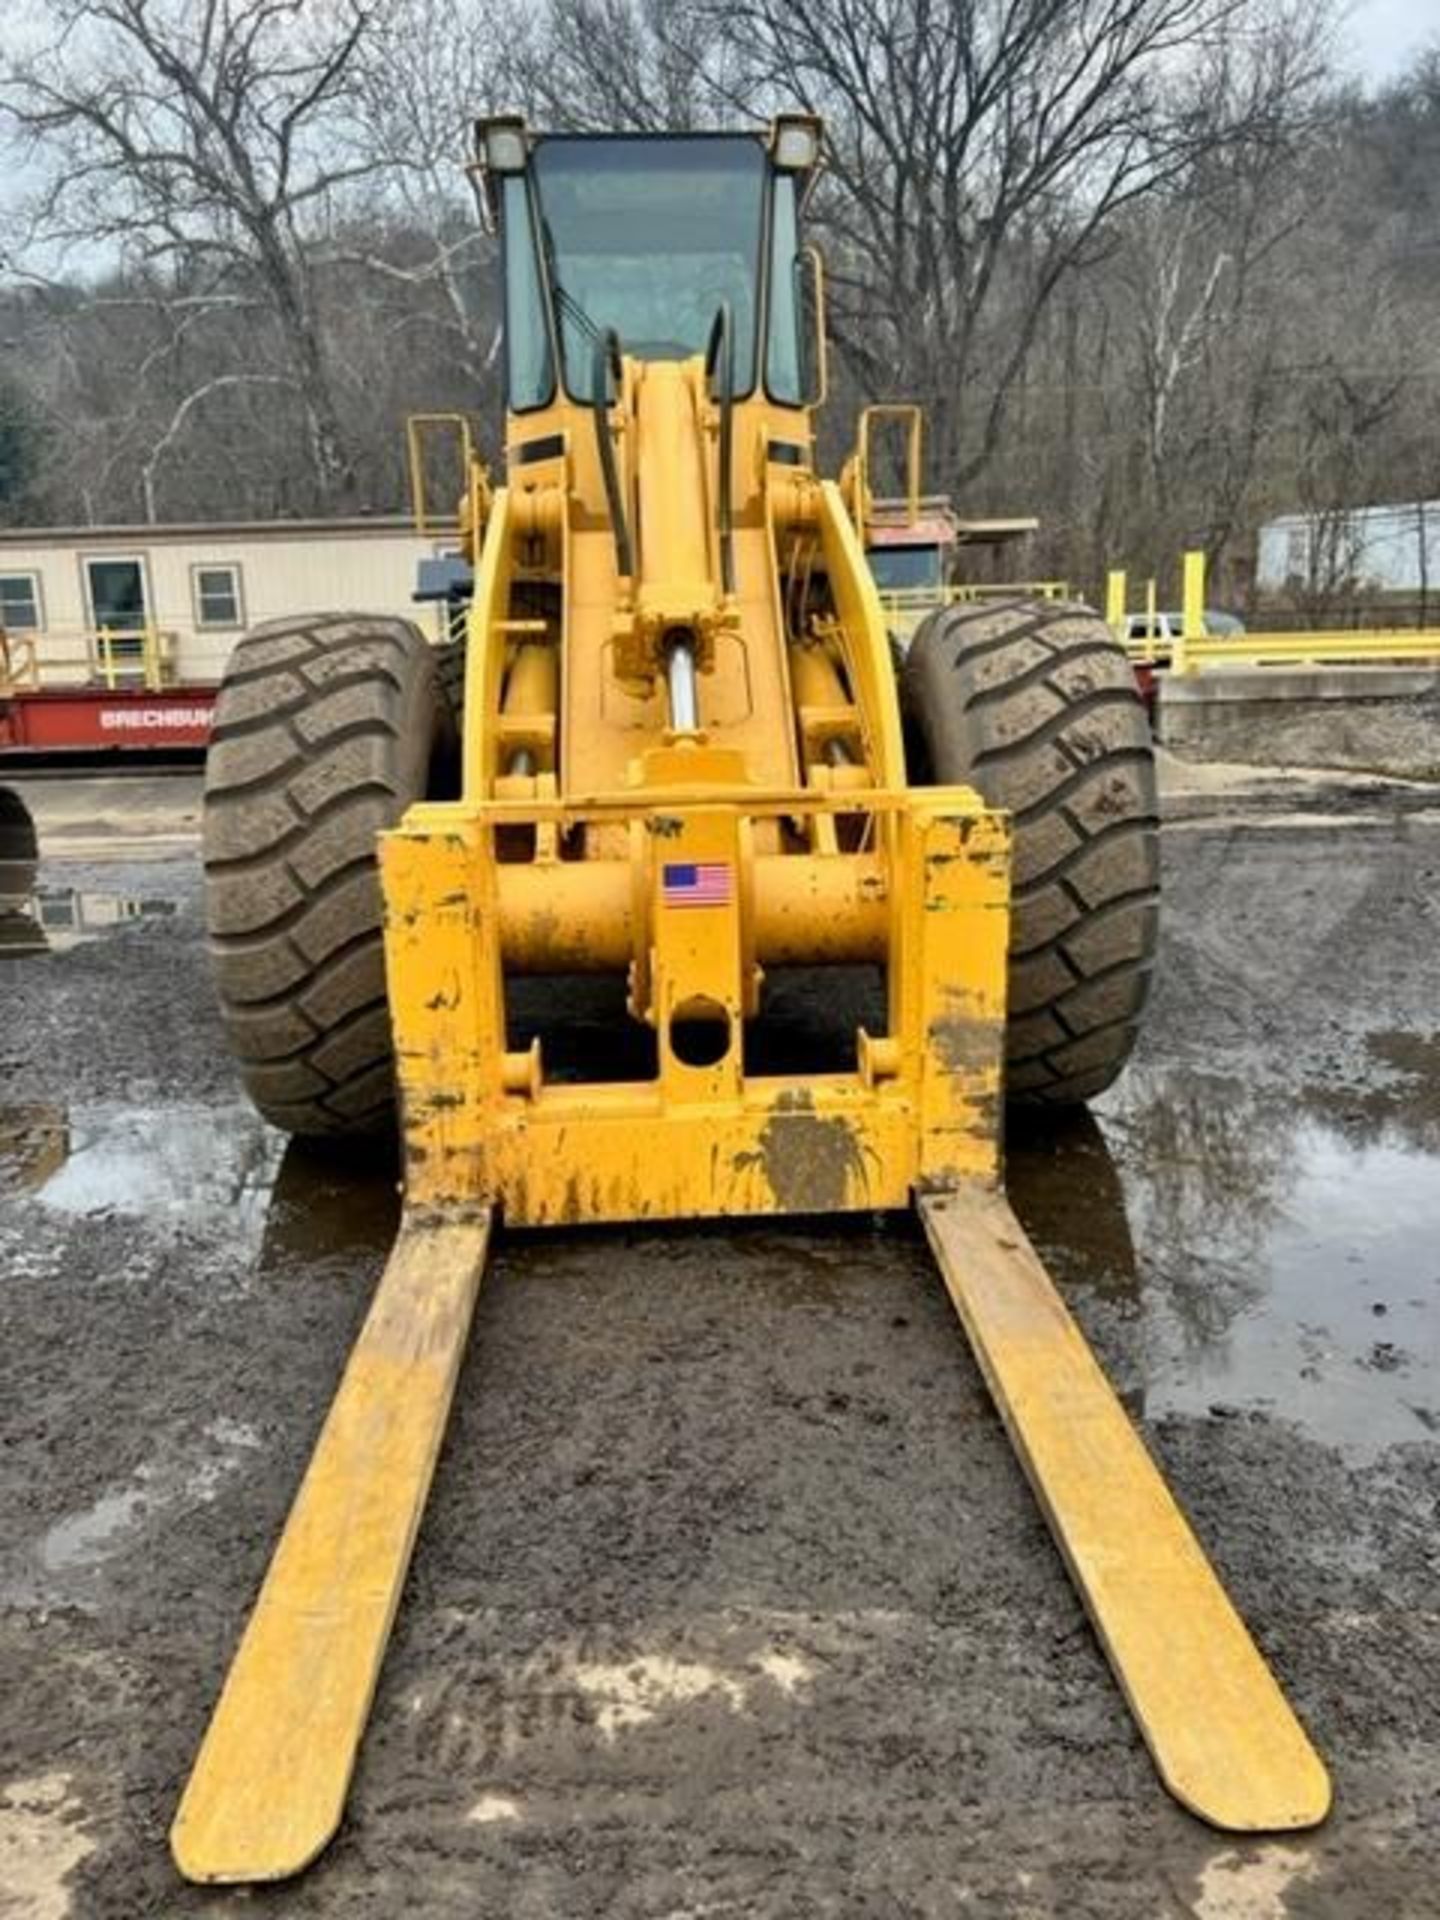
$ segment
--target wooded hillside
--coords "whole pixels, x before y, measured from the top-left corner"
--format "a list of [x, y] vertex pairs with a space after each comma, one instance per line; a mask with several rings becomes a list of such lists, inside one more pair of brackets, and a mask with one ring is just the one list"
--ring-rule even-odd
[[1378, 96], [1336, 78], [1319, 10], [1280, 0], [671, 0], [325, 0], [47, 0], [0, 34], [0, 125], [12, 188], [0, 246], [0, 517], [21, 521], [122, 521], [396, 509], [404, 503], [401, 425], [407, 409], [468, 408], [496, 427], [501, 399], [494, 243], [481, 232], [463, 165], [475, 113], [514, 105], [540, 126], [752, 125], [784, 103], [825, 113], [833, 160], [813, 209], [830, 274], [835, 390], [825, 433], [837, 452], [863, 399], [919, 398], [930, 417], [930, 484], [952, 488], [967, 511], [1040, 514], [1039, 568], [1092, 587], [1107, 562], [1164, 568], [1187, 542], [1244, 568], [1258, 522], [1277, 513], [1440, 495], [1440, 49]]

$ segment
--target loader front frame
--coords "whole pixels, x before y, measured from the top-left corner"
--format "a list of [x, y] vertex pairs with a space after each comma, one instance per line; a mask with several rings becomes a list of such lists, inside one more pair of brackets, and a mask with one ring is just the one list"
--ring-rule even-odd
[[[837, 891], [809, 856], [775, 857], [761, 883], [751, 827], [799, 806], [853, 814], [863, 796], [712, 801], [688, 783], [673, 800], [652, 789], [641, 805], [621, 797], [584, 815], [626, 825], [635, 846], [633, 928], [652, 980], [660, 1069], [653, 1081], [549, 1085], [537, 1041], [521, 1053], [507, 1045], [504, 985], [506, 941], [526, 934], [495, 847], [504, 827], [575, 824], [564, 806], [462, 805], [417, 808], [383, 846], [388, 962], [404, 1125], [407, 1193], [412, 1204], [493, 1203], [511, 1224], [905, 1207], [915, 1191], [997, 1179], [1010, 838], [1004, 817], [981, 808], [968, 790], [863, 795], [886, 851], [882, 863], [837, 852], [829, 861], [853, 864], [860, 936], [882, 934], [890, 1013], [886, 1034], [857, 1033], [854, 1071], [802, 1076], [746, 1073], [742, 1033], [760, 884], [790, 894], [767, 908], [803, 947], [807, 894], [820, 909]], [[666, 883], [667, 873], [696, 867], [734, 875], [701, 905]], [[835, 943], [834, 925], [816, 933], [816, 949]], [[859, 899], [867, 876], [881, 899]]]

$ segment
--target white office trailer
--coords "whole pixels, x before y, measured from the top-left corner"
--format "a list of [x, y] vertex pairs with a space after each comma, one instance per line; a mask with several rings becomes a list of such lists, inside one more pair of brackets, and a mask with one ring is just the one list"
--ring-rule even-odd
[[408, 516], [341, 519], [161, 525], [0, 529], [0, 624], [15, 670], [35, 666], [45, 687], [94, 684], [98, 674], [136, 668], [147, 650], [168, 685], [211, 685], [220, 678], [231, 649], [245, 628], [268, 619], [326, 611], [359, 611], [415, 618], [427, 633], [436, 633], [439, 609], [412, 603], [419, 561], [436, 553], [436, 540], [419, 538]]

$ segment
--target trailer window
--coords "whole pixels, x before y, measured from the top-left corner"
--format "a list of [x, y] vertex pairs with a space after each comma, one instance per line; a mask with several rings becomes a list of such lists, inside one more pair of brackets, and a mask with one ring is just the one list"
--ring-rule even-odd
[[204, 628], [234, 628], [242, 625], [239, 567], [233, 564], [216, 566], [198, 566], [193, 571], [195, 613], [197, 626]]
[[763, 143], [751, 136], [682, 138], [548, 136], [536, 144], [533, 166], [541, 223], [541, 249], [551, 287], [566, 390], [576, 399], [589, 399], [596, 334], [614, 328], [626, 353], [642, 359], [686, 358], [703, 352], [719, 305], [728, 301], [734, 329], [737, 392], [749, 393], [756, 378], [756, 327], [767, 164]]
[[36, 574], [26, 572], [0, 575], [0, 628], [16, 631], [36, 631], [41, 628], [39, 583]]

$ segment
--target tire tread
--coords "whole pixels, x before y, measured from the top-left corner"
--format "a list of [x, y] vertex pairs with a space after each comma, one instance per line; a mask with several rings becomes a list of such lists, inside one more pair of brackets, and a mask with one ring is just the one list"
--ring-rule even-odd
[[204, 798], [204, 856], [209, 949], [226, 1032], [250, 1097], [265, 1119], [286, 1131], [315, 1137], [383, 1131], [393, 1120], [393, 1056], [386, 994], [376, 834], [428, 791], [429, 769], [441, 744], [454, 740], [438, 691], [434, 650], [412, 623], [395, 618], [325, 614], [265, 623], [246, 634], [234, 651], [218, 699]]
[[1059, 1107], [1086, 1100], [1114, 1082], [1132, 1051], [1151, 976], [1157, 939], [1159, 890], [1158, 807], [1148, 723], [1127, 659], [1099, 617], [1081, 606], [1015, 599], [934, 612], [916, 630], [901, 682], [907, 723], [924, 748], [928, 774], [939, 782], [972, 782], [988, 802], [1011, 811], [1015, 835], [1006, 1092], [1013, 1105]]

